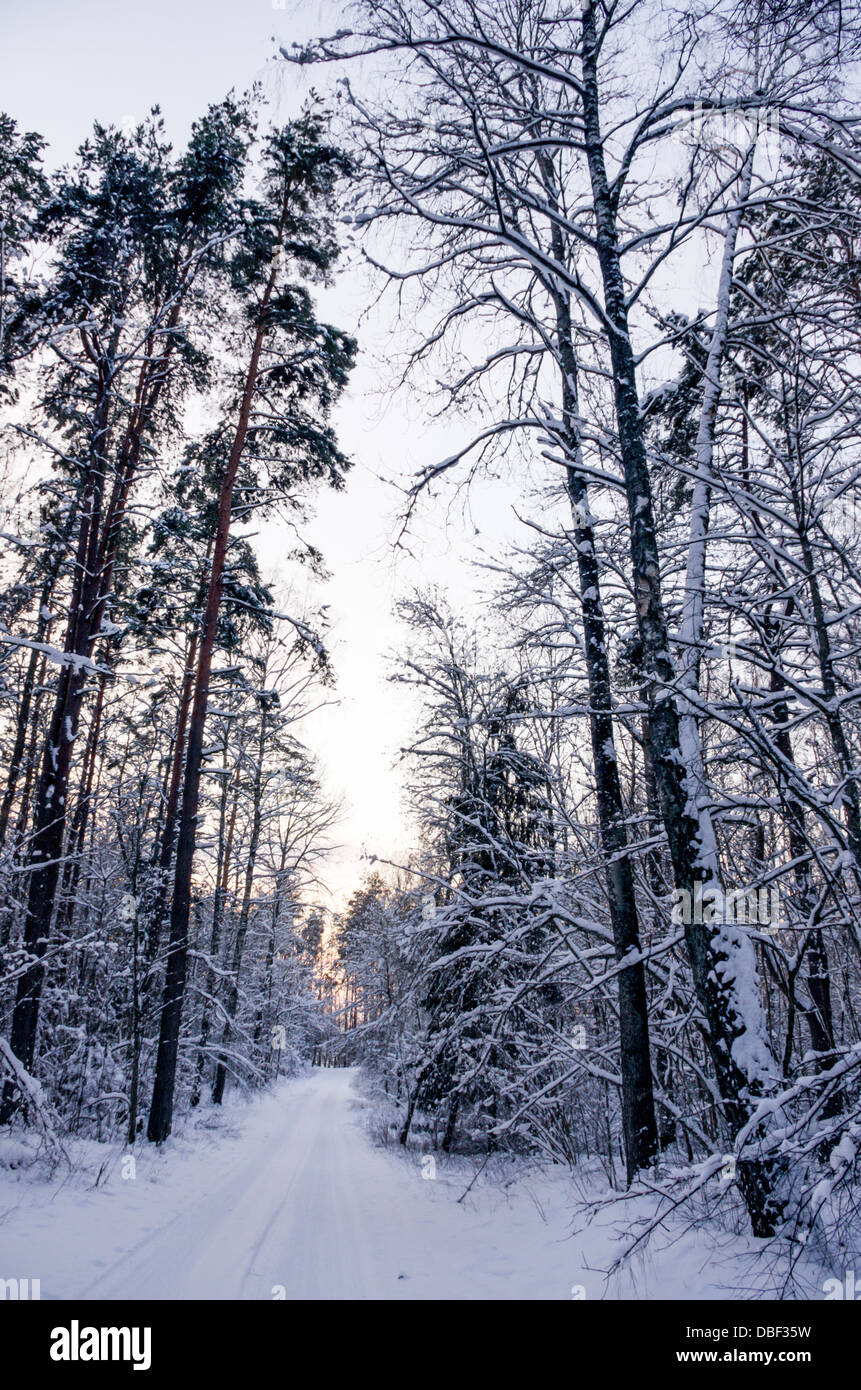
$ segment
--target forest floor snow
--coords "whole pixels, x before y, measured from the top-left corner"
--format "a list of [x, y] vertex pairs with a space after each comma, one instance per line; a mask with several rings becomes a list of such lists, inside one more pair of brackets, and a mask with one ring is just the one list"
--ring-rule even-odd
[[[145, 1144], [133, 1156], [118, 1146], [80, 1145], [78, 1171], [46, 1181], [12, 1137], [0, 1142], [0, 1277], [40, 1279], [42, 1298], [130, 1299], [520, 1300], [524, 1299], [733, 1299], [749, 1286], [759, 1243], [713, 1228], [694, 1230], [681, 1223], [662, 1231], [622, 1274], [605, 1276], [632, 1215], [630, 1208], [606, 1209], [587, 1222], [564, 1169], [487, 1167], [464, 1196], [480, 1161], [427, 1162], [428, 1156], [376, 1148], [367, 1134], [368, 1109], [352, 1069], [315, 1069], [247, 1102], [236, 1096], [221, 1110], [204, 1109], [158, 1152]], [[807, 1297], [824, 1296], [813, 1284]]]

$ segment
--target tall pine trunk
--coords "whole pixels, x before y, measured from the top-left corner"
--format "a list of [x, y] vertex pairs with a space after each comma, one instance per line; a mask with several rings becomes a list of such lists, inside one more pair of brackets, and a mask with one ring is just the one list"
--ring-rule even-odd
[[[267, 726], [266, 708], [265, 703], [262, 709], [256, 766], [252, 792], [253, 806], [250, 838], [247, 850], [247, 858], [240, 914], [234, 946], [230, 980], [225, 1007], [226, 1015], [221, 1044], [223, 1051], [227, 1047], [238, 1008], [239, 996], [239, 979], [250, 915], [254, 874], [262, 825], [263, 764]], [[217, 1065], [211, 1100], [216, 1104], [222, 1103], [227, 1074], [225, 1058], [222, 1052]]]
[[150, 1142], [161, 1143], [169, 1136], [172, 1126], [180, 1032], [187, 973], [191, 886], [199, 809], [202, 754], [207, 703], [231, 521], [233, 491], [246, 440], [266, 332], [265, 318], [277, 275], [277, 264], [273, 264], [262, 298], [233, 441], [219, 491], [216, 531], [210, 567], [189, 727], [170, 921], [170, 927], [155, 1077], [147, 1132]]

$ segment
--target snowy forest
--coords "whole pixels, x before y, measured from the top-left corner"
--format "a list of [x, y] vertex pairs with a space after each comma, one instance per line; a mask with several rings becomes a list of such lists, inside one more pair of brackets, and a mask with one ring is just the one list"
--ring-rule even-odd
[[[155, 78], [150, 113], [133, 124], [92, 122], [68, 163], [11, 108], [0, 122], [0, 1190], [78, 1183], [122, 1161], [169, 1168], [196, 1135], [323, 1085], [365, 1107], [362, 1164], [386, 1163], [474, 1196], [529, 1177], [561, 1193], [566, 1219], [616, 1223], [603, 1274], [630, 1270], [654, 1241], [733, 1242], [732, 1297], [815, 1297], [861, 1257], [861, 15], [850, 0], [353, 0], [334, 27], [299, 43], [273, 6], [273, 71], [296, 99], [286, 120], [259, 81], [201, 106], [184, 140], [169, 134]], [[325, 586], [340, 557], [308, 533], [317, 505], [333, 489], [347, 512], [362, 456], [340, 425], [364, 356], [362, 320], [338, 300], [346, 276], [390, 336], [381, 391], [408, 402], [414, 430], [448, 442], [417, 468], [406, 437], [389, 490], [391, 555], [409, 550], [416, 526], [494, 495], [512, 519], [507, 539], [485, 544], [470, 593], [431, 577], [397, 592], [385, 678], [410, 710], [411, 734], [399, 754], [409, 855], [373, 838], [347, 892], [326, 888], [343, 812], [313, 740], [315, 712], [347, 696], [328, 628]], [[278, 534], [277, 579], [257, 537]], [[666, 1272], [635, 1295], [661, 1297]]]

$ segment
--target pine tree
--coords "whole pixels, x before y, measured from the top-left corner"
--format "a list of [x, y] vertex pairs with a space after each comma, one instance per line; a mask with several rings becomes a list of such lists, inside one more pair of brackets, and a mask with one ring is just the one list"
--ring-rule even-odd
[[287, 277], [295, 268], [325, 276], [339, 254], [329, 213], [337, 182], [347, 167], [343, 154], [325, 142], [325, 122], [319, 111], [311, 110], [297, 121], [266, 137], [263, 154], [263, 183], [260, 198], [251, 209], [245, 243], [233, 261], [234, 288], [244, 321], [246, 358], [233, 418], [210, 443], [222, 463], [217, 523], [207, 585], [189, 725], [171, 912], [170, 933], [155, 1082], [147, 1132], [151, 1141], [161, 1142], [170, 1134], [187, 966], [192, 877], [200, 793], [201, 760], [211, 669], [237, 483], [242, 465], [264, 473], [268, 496], [291, 496], [317, 480], [339, 487], [347, 462], [324, 420], [352, 365], [355, 345], [344, 333], [317, 322], [308, 290]]
[[[35, 1057], [43, 969], [62, 862], [69, 784], [87, 676], [93, 669], [94, 647], [110, 614], [116, 563], [139, 470], [182, 395], [206, 365], [206, 349], [194, 338], [204, 327], [193, 290], [197, 282], [224, 274], [226, 242], [237, 232], [237, 191], [243, 172], [249, 120], [247, 105], [228, 100], [197, 123], [184, 156], [173, 164], [156, 114], [131, 137], [97, 125], [72, 172], [62, 174], [39, 219], [39, 230], [55, 247], [58, 267], [33, 315], [33, 334], [54, 357], [43, 405], [64, 444], [54, 452], [79, 477], [66, 633], [36, 794], [28, 853], [29, 882], [24, 939], [31, 963], [19, 980], [10, 1039], [13, 1050], [28, 1071]], [[15, 1097], [7, 1086], [1, 1114], [8, 1119]]]

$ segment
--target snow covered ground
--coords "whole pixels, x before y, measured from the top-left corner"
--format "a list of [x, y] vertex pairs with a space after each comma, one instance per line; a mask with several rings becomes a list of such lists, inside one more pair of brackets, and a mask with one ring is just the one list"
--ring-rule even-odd
[[659, 1238], [625, 1275], [604, 1278], [620, 1235], [620, 1216], [603, 1213], [589, 1225], [577, 1210], [569, 1178], [532, 1169], [505, 1183], [483, 1178], [458, 1202], [478, 1166], [461, 1161], [432, 1171], [427, 1158], [374, 1148], [361, 1122], [365, 1106], [351, 1069], [317, 1069], [249, 1103], [236, 1099], [222, 1111], [205, 1111], [159, 1153], [144, 1145], [132, 1168], [121, 1147], [110, 1150], [110, 1167], [94, 1187], [92, 1170], [39, 1183], [24, 1167], [9, 1168], [13, 1139], [0, 1154], [0, 1277], [40, 1278], [42, 1298], [106, 1299], [468, 1299], [729, 1298], [747, 1281], [754, 1241], [727, 1235], [686, 1232], [682, 1226]]

